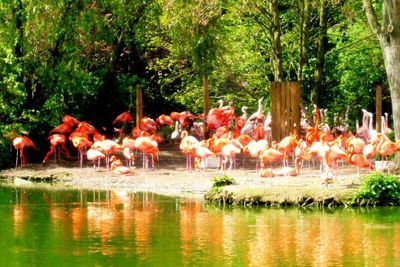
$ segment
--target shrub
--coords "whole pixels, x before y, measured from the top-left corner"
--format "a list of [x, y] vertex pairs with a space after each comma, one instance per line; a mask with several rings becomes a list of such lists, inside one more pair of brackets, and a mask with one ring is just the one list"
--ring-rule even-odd
[[228, 185], [236, 184], [235, 180], [229, 176], [228, 175], [224, 175], [222, 176], [218, 176], [214, 177], [211, 179], [213, 183], [212, 187], [214, 188], [216, 187], [220, 187]]
[[356, 191], [353, 202], [355, 204], [363, 206], [364, 205], [400, 205], [400, 181], [398, 177], [391, 175], [385, 175], [379, 172], [375, 172], [371, 174], [363, 177], [363, 180], [360, 188]]

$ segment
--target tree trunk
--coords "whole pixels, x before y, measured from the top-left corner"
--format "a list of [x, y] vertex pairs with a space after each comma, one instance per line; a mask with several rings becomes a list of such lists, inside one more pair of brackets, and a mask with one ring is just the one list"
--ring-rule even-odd
[[209, 92], [209, 86], [208, 75], [204, 75], [203, 78], [203, 90], [204, 112], [204, 116], [206, 117], [210, 109]]
[[379, 40], [382, 52], [391, 95], [392, 109], [393, 113], [394, 129], [396, 141], [400, 141], [400, 59], [400, 13], [399, 11], [400, 7], [400, 0], [383, 0], [383, 14], [382, 25], [378, 22], [371, 0], [363, 0], [363, 6], [368, 19], [369, 24]]
[[281, 28], [280, 24], [278, 4], [278, 0], [271, 0], [270, 5], [270, 10], [272, 14], [272, 39], [273, 53], [272, 53], [274, 72], [274, 80], [278, 82], [282, 81], [283, 75], [282, 59], [281, 42]]
[[309, 0], [299, 0], [299, 8], [300, 14], [299, 29], [300, 27], [299, 36], [299, 62], [298, 69], [297, 73], [298, 81], [302, 80], [303, 67], [308, 61], [308, 55], [309, 33], [309, 20], [310, 16], [309, 11]]
[[141, 120], [143, 117], [143, 104], [142, 89], [140, 84], [137, 84], [136, 87], [136, 126], [139, 126], [139, 124]]
[[320, 104], [321, 97], [323, 88], [323, 72], [325, 60], [326, 47], [327, 33], [327, 21], [325, 9], [326, 9], [327, 0], [321, 0], [320, 10], [319, 32], [318, 48], [317, 55], [316, 63], [317, 67], [315, 75], [315, 83], [311, 97], [312, 102], [317, 105]]

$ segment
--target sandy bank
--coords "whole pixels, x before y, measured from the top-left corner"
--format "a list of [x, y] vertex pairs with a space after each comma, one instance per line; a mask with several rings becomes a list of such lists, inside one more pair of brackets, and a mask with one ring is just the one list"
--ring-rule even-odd
[[[265, 189], [271, 190], [281, 188], [287, 188], [290, 195], [290, 188], [297, 192], [299, 188], [306, 188], [317, 191], [326, 186], [321, 186], [318, 167], [305, 168], [298, 177], [285, 177], [263, 178], [254, 170], [255, 162], [246, 158], [245, 167], [229, 172], [224, 173], [215, 169], [210, 169], [201, 172], [197, 171], [189, 172], [185, 170], [185, 159], [176, 145], [166, 145], [160, 147], [159, 159], [154, 170], [142, 171], [140, 158], [136, 162], [137, 169], [135, 173], [130, 175], [115, 175], [107, 171], [104, 167], [99, 170], [94, 170], [91, 163], [87, 163], [82, 169], [78, 167], [76, 160], [52, 160], [45, 164], [30, 164], [24, 168], [1, 170], [0, 175], [12, 183], [16, 178], [31, 181], [52, 181], [58, 184], [74, 188], [93, 189], [111, 189], [116, 188], [130, 190], [137, 192], [152, 192], [165, 195], [202, 197], [212, 186], [211, 178], [226, 174], [230, 176], [236, 181], [237, 185], [228, 187], [230, 191], [234, 192], [238, 190]], [[356, 167], [344, 165], [338, 169], [337, 178], [329, 190], [338, 192], [357, 187], [360, 182], [357, 178]], [[238, 161], [242, 164], [243, 159], [239, 157]]]

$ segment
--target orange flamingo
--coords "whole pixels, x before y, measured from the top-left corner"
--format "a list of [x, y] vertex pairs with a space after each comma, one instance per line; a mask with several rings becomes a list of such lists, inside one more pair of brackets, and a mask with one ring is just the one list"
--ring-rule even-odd
[[150, 154], [152, 157], [152, 164], [154, 169], [154, 158], [157, 154], [158, 150], [158, 146], [157, 142], [150, 139], [150, 137], [143, 135], [135, 139], [135, 146], [143, 155], [143, 170], [147, 170], [148, 168], [148, 163], [147, 154]]
[[256, 158], [256, 171], [258, 171], [260, 163], [260, 159], [259, 158], [260, 154], [266, 147], [266, 143], [262, 141], [266, 141], [265, 140], [261, 140], [257, 141], [255, 140], [251, 140], [243, 149], [243, 153], [246, 155], [248, 155], [253, 158]]
[[54, 153], [56, 150], [57, 146], [61, 146], [61, 147], [64, 151], [65, 152], [67, 157], [69, 158], [70, 156], [70, 154], [68, 150], [65, 146], [66, 140], [66, 136], [62, 134], [54, 134], [50, 136], [49, 135], [48, 139], [50, 142], [51, 148], [49, 152], [48, 152], [43, 160], [43, 163], [46, 163], [50, 155]]
[[284, 156], [284, 160], [283, 164], [285, 168], [286, 167], [288, 166], [287, 157], [290, 154], [294, 152], [295, 148], [298, 144], [298, 138], [296, 134], [292, 134], [290, 135], [285, 137], [278, 143], [277, 148]]
[[80, 122], [76, 119], [73, 117], [69, 115], [65, 115], [62, 119], [63, 124], [64, 123], [67, 123], [71, 125], [72, 128], [77, 127]]
[[364, 148], [366, 144], [363, 140], [364, 139], [358, 138], [353, 136], [347, 139], [347, 151], [353, 154], [360, 154], [363, 152], [363, 148]]
[[147, 117], [143, 117], [139, 123], [139, 128], [144, 131], [149, 132], [147, 133], [154, 134], [156, 131], [158, 126], [156, 122], [151, 118]]
[[348, 162], [353, 165], [356, 166], [357, 166], [357, 174], [359, 178], [360, 176], [360, 168], [366, 168], [370, 170], [373, 170], [373, 167], [370, 161], [362, 154], [354, 154], [348, 153]]
[[80, 136], [77, 135], [72, 137], [72, 142], [74, 146], [74, 147], [78, 149], [78, 158], [80, 165], [81, 169], [82, 168], [83, 162], [83, 158], [86, 153], [87, 148], [91, 146], [92, 144], [92, 143], [88, 138], [81, 136]]
[[34, 144], [31, 139], [30, 139], [26, 136], [20, 136], [22, 137], [18, 137], [14, 138], [13, 143], [13, 145], [16, 150], [16, 163], [15, 168], [19, 167], [18, 166], [18, 157], [20, 157], [21, 161], [21, 167], [25, 166], [26, 164], [26, 157], [24, 153], [24, 149], [27, 148], [31, 148], [35, 150], [36, 150], [36, 146]]
[[116, 124], [124, 124], [129, 123], [133, 121], [132, 115], [127, 111], [125, 112], [124, 112], [120, 114], [116, 117], [112, 123], [113, 125]]
[[165, 125], [170, 126], [173, 124], [173, 121], [171, 117], [167, 115], [163, 114], [161, 114], [156, 120], [157, 123], [161, 126]]
[[59, 133], [57, 134], [62, 134], [67, 135], [71, 133], [72, 132], [72, 128], [71, 124], [67, 122], [63, 122], [63, 123], [57, 126], [51, 130], [50, 129], [49, 135]]
[[264, 168], [267, 163], [269, 163], [271, 164], [276, 161], [283, 160], [285, 156], [283, 153], [276, 149], [269, 147], [268, 147], [261, 152], [259, 157], [261, 162], [261, 168]]

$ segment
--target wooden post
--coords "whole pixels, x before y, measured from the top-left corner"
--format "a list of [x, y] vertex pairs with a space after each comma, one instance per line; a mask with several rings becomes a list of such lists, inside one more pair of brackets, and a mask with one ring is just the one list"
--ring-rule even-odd
[[376, 117], [376, 127], [375, 127], [377, 132], [381, 132], [382, 131], [381, 126], [382, 107], [382, 84], [378, 84], [375, 86], [376, 92], [376, 113], [375, 111]]
[[137, 85], [136, 88], [136, 126], [138, 126], [143, 116], [143, 104], [142, 93], [142, 89], [140, 85]]
[[297, 134], [300, 136], [300, 119], [301, 115], [300, 106], [300, 101], [301, 97], [300, 90], [300, 82], [272, 82], [270, 89], [271, 108], [272, 126], [272, 139], [278, 141], [279, 141], [293, 132], [295, 128]]
[[295, 127], [296, 132], [299, 137], [300, 137], [301, 131], [300, 127], [301, 113], [301, 109], [300, 105], [301, 101], [300, 89], [301, 91], [300, 83], [298, 82], [293, 82], [290, 89], [291, 89], [292, 103], [293, 110], [292, 119], [292, 127]]

